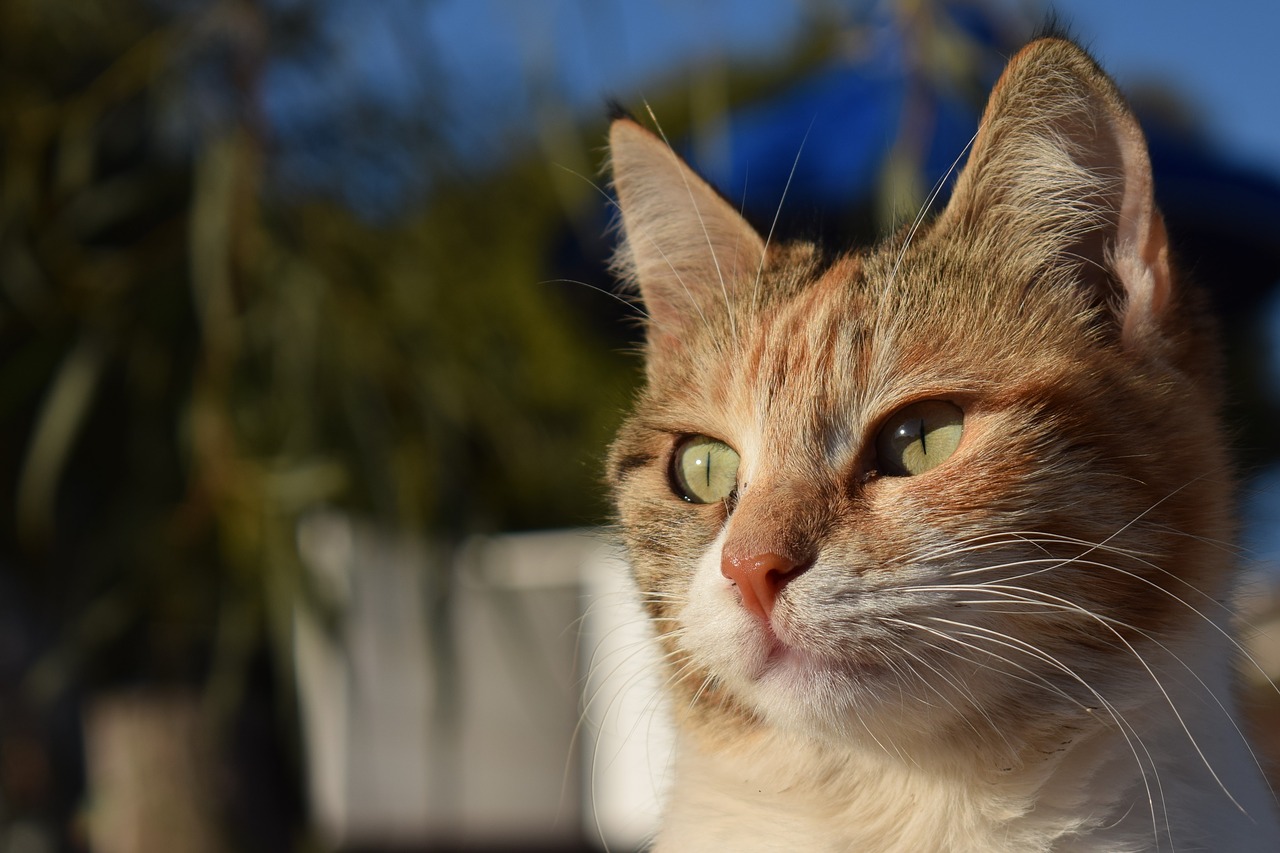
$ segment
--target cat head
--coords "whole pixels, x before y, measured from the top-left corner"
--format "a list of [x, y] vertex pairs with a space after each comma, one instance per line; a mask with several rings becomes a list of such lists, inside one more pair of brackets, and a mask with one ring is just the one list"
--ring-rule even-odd
[[660, 139], [629, 118], [615, 120], [609, 137], [623, 236], [616, 267], [639, 291], [646, 313], [646, 386], [611, 451], [611, 483], [637, 584], [665, 649], [675, 704], [687, 727], [720, 733], [770, 727], [852, 735], [936, 736], [985, 729], [1055, 706], [1064, 720], [1092, 712], [1140, 679], [1142, 646], [1168, 640], [1219, 591], [1225, 569], [1215, 543], [1228, 538], [1226, 466], [1218, 427], [1215, 348], [1197, 299], [1172, 268], [1142, 131], [1114, 85], [1084, 52], [1067, 41], [1045, 38], [1019, 52], [995, 87], [950, 202], [933, 221], [909, 226], [878, 247], [832, 256], [806, 244], [767, 241]]

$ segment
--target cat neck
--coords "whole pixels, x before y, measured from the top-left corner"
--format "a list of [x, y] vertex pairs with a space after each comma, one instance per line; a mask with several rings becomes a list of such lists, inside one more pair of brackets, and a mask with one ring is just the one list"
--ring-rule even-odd
[[1230, 698], [1231, 643], [1208, 624], [1182, 648], [1168, 652], [1187, 664], [1181, 679], [1161, 678], [1162, 684], [1125, 703], [1123, 727], [1088, 717], [1071, 722], [1069, 739], [1028, 739], [1013, 753], [971, 740], [915, 741], [911, 746], [856, 738], [849, 742], [762, 728], [734, 743], [683, 732], [664, 825], [655, 852], [710, 850], [921, 851], [1008, 853], [1169, 850], [1171, 837], [1178, 839], [1177, 849], [1214, 849], [1214, 837], [1257, 838], [1260, 853], [1274, 835], [1273, 800], [1239, 731]]

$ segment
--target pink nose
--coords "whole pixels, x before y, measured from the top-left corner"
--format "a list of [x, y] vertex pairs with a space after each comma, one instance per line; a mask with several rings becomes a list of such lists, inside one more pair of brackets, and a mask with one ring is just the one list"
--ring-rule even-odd
[[808, 565], [802, 565], [788, 558], [772, 553], [767, 553], [741, 558], [722, 553], [721, 574], [737, 586], [744, 607], [763, 620], [768, 620], [779, 592], [791, 580], [804, 572]]

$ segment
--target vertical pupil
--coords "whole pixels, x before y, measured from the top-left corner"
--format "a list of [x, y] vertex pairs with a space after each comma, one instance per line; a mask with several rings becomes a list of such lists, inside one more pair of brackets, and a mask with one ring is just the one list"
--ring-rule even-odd
[[954, 453], [960, 442], [963, 425], [963, 412], [954, 404], [944, 400], [929, 400], [907, 405], [893, 415], [876, 437], [876, 451], [878, 458], [894, 476], [908, 476], [925, 472], [940, 464]]
[[704, 464], [706, 471], [706, 484], [709, 489], [711, 483], [711, 452], [708, 448], [705, 459]]

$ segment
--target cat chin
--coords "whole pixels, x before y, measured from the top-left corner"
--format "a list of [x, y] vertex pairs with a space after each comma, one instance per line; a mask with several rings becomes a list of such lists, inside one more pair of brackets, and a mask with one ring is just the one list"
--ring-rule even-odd
[[889, 699], [892, 672], [884, 665], [818, 657], [792, 648], [781, 648], [770, 655], [761, 671], [747, 684], [740, 685], [736, 692], [758, 717], [778, 730], [804, 733], [814, 737], [833, 736], [845, 741], [851, 734], [867, 734], [887, 728], [895, 711], [901, 713], [900, 703]]
[[929, 740], [944, 732], [950, 736], [969, 730], [973, 724], [960, 718], [959, 702], [938, 700], [944, 694], [934, 686], [928, 697], [919, 695], [922, 685], [906, 683], [894, 664], [865, 657], [828, 658], [783, 646], [772, 652], [748, 678], [724, 679], [723, 683], [755, 716], [771, 728], [834, 743], [862, 742], [867, 746], [883, 750], [888, 743], [903, 746]]

